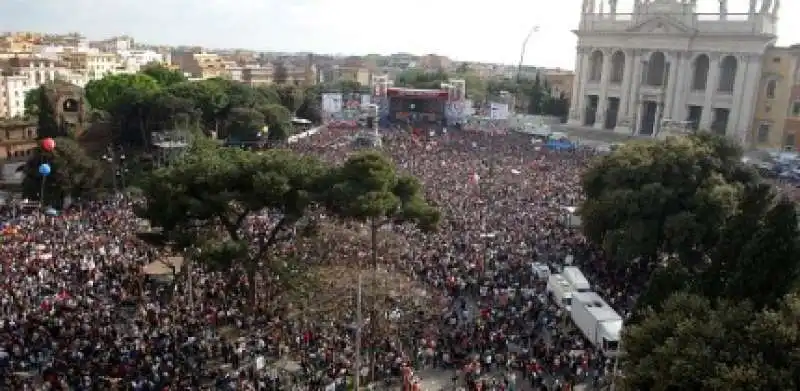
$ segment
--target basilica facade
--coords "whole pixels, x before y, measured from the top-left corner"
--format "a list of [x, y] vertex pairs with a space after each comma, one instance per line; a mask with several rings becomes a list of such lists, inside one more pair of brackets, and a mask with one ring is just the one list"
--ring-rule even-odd
[[569, 120], [569, 125], [612, 130], [618, 133], [653, 137], [675, 124], [691, 128], [708, 130], [734, 138], [748, 144], [762, 77], [762, 60], [766, 51], [776, 42], [776, 29], [779, 0], [750, 0], [750, 8], [737, 13], [729, 11], [726, 0], [716, 0], [717, 13], [699, 13], [697, 0], [634, 0], [632, 12], [618, 13], [617, 0], [584, 0], [580, 25], [574, 32], [578, 37], [575, 78]]

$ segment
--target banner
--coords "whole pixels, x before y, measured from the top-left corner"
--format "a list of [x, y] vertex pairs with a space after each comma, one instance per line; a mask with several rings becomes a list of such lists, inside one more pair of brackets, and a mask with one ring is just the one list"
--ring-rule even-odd
[[342, 111], [344, 101], [341, 93], [323, 93], [321, 97], [322, 97], [322, 109], [324, 113], [330, 114], [334, 113], [338, 113]]
[[371, 95], [367, 94], [362, 94], [361, 97], [361, 105], [368, 105], [372, 103], [371, 100]]
[[509, 105], [502, 103], [496, 103], [492, 102], [490, 105], [490, 118], [500, 120], [507, 120], [509, 117]]

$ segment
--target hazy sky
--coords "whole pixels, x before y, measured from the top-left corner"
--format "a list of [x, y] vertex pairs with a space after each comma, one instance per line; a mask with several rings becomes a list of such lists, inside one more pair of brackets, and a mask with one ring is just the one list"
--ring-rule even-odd
[[[525, 63], [540, 66], [574, 68], [575, 40], [571, 30], [578, 24], [581, 0], [492, 0], [488, 1], [442, 0], [197, 0], [0, 0], [0, 29], [51, 32], [79, 31], [93, 39], [125, 34], [146, 43], [199, 45], [212, 48], [231, 47], [264, 50], [354, 54], [402, 52], [443, 54], [459, 60], [517, 63], [523, 39], [532, 26], [539, 25], [540, 29], [529, 42]], [[780, 44], [800, 43], [800, 24], [788, 15], [800, 15], [800, 0], [784, 0], [781, 5]], [[748, 0], [729, 0], [729, 12], [747, 12]], [[699, 0], [701, 12], [713, 12], [719, 4], [714, 0]], [[633, 0], [619, 0], [619, 10], [629, 9]]]

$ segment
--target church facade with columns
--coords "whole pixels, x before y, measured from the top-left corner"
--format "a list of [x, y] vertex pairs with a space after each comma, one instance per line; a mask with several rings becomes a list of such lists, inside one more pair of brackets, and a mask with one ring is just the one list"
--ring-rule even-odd
[[676, 124], [685, 127], [708, 130], [731, 137], [745, 144], [749, 143], [754, 113], [762, 76], [762, 59], [767, 49], [775, 43], [779, 0], [750, 0], [750, 8], [735, 13], [728, 9], [727, 0], [715, 0], [715, 13], [698, 13], [698, 0], [633, 0], [632, 12], [618, 13], [617, 0], [584, 0], [580, 24], [574, 32], [578, 38], [577, 51], [569, 125], [611, 130], [623, 134], [654, 137]]

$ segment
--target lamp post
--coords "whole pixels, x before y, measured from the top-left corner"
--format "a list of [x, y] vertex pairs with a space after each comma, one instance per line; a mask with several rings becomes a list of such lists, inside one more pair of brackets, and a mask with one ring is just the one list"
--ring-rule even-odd
[[[121, 147], [117, 152], [110, 143], [107, 147], [106, 153], [101, 157], [111, 166], [112, 176], [112, 185], [115, 191], [124, 191], [126, 185], [125, 180], [125, 173], [128, 171], [125, 165], [126, 157]], [[121, 187], [122, 188], [118, 188], [118, 182]]]

